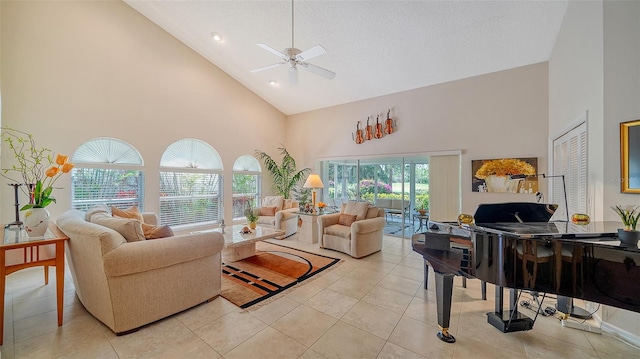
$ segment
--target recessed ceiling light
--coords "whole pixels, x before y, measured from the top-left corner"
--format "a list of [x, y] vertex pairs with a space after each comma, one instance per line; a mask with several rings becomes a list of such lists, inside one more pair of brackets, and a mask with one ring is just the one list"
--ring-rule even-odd
[[275, 87], [278, 86], [278, 82], [275, 80], [270, 80], [269, 83], [270, 85]]
[[223, 39], [222, 35], [218, 34], [220, 33], [214, 32], [211, 34], [213, 39], [216, 41], [221, 42]]

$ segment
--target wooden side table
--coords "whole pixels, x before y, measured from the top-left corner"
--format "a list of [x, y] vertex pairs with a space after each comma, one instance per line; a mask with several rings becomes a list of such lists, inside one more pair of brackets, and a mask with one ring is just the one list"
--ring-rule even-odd
[[64, 242], [69, 239], [54, 223], [50, 223], [47, 231], [43, 237], [37, 238], [29, 238], [22, 227], [3, 228], [3, 241], [0, 245], [0, 345], [3, 345], [4, 323], [4, 303], [6, 280], [7, 275], [26, 268], [38, 266], [43, 266], [45, 283], [48, 284], [48, 266], [56, 266], [56, 283], [58, 326], [62, 326], [63, 320], [64, 288]]

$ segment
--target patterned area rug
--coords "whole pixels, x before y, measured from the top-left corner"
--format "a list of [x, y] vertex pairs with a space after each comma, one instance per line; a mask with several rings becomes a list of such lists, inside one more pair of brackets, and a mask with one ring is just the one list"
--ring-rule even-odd
[[221, 296], [242, 308], [247, 308], [276, 295], [293, 286], [320, 273], [338, 263], [340, 259], [329, 257], [266, 242], [256, 242], [256, 255], [237, 262], [222, 263], [222, 289]]

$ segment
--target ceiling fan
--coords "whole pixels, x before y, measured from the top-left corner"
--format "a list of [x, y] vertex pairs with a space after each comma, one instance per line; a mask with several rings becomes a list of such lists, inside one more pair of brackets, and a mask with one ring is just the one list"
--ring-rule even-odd
[[318, 66], [305, 62], [308, 60], [326, 53], [326, 49], [320, 45], [316, 45], [307, 50], [303, 51], [294, 47], [294, 11], [293, 0], [292, 1], [292, 44], [290, 48], [286, 48], [283, 52], [281, 52], [263, 43], [259, 43], [256, 45], [270, 52], [281, 58], [282, 62], [250, 70], [253, 73], [285, 65], [289, 65], [289, 83], [292, 85], [298, 85], [298, 75], [297, 71], [298, 67], [310, 72], [328, 79], [334, 79], [336, 74], [333, 72]]

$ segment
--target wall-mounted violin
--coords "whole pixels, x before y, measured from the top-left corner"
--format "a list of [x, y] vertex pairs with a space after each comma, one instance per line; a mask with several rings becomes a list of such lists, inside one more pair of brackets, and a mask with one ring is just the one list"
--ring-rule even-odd
[[357, 122], [357, 127], [355, 139], [355, 143], [357, 144], [361, 144], [364, 142], [363, 133], [362, 129], [360, 129], [360, 121]]
[[365, 129], [365, 134], [364, 136], [365, 140], [369, 140], [373, 139], [373, 129], [372, 125], [369, 124], [369, 120], [370, 118], [368, 116], [367, 121], [367, 125]]
[[376, 126], [374, 136], [374, 138], [379, 139], [383, 137], [382, 123], [381, 125], [379, 122], [379, 114], [376, 119]]
[[390, 110], [389, 108], [386, 121], [386, 125], [385, 130], [384, 129], [385, 134], [392, 134], [394, 130], [393, 127], [393, 121], [390, 117]]

